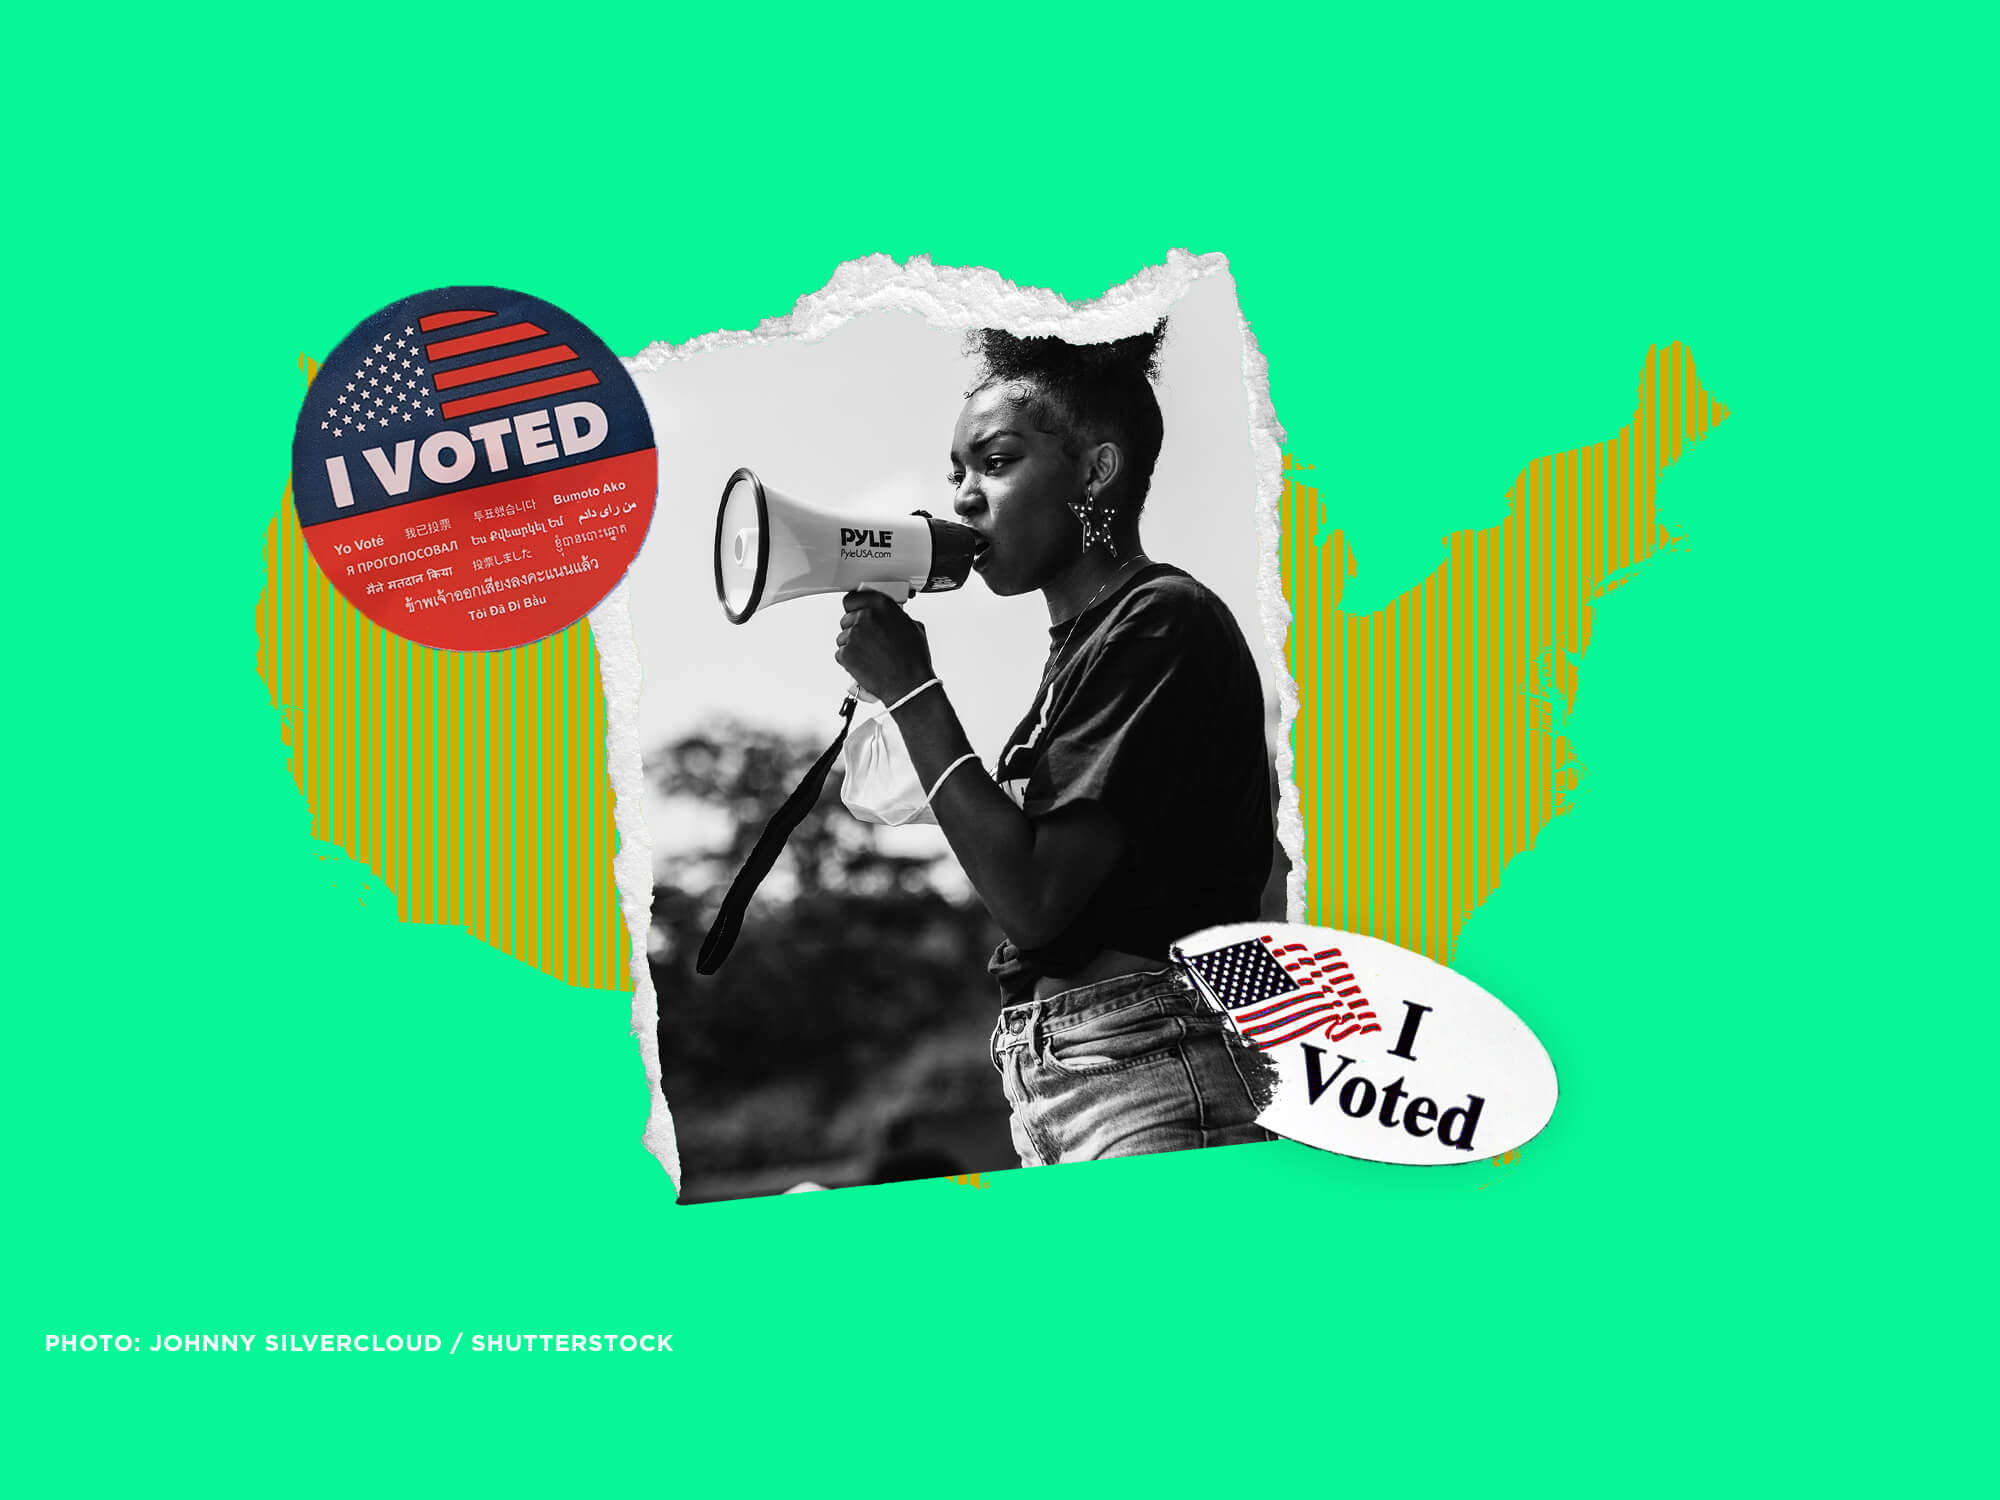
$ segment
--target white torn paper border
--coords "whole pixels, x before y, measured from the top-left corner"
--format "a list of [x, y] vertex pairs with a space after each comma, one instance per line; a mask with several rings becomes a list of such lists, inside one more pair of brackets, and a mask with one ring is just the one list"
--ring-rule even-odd
[[[813, 345], [869, 313], [913, 315], [930, 328], [954, 332], [997, 326], [1020, 335], [1054, 335], [1076, 343], [1115, 339], [1148, 330], [1198, 288], [1226, 291], [1239, 335], [1249, 463], [1255, 475], [1256, 605], [1263, 629], [1268, 673], [1277, 701], [1275, 760], [1280, 793], [1279, 838], [1290, 862], [1286, 905], [1291, 920], [1302, 920], [1305, 878], [1303, 825], [1289, 744], [1300, 697], [1283, 657], [1291, 611], [1283, 595], [1279, 549], [1283, 430], [1271, 405], [1266, 364], [1238, 304], [1225, 256], [1176, 252], [1099, 298], [1073, 306], [1049, 290], [1017, 287], [988, 269], [935, 266], [921, 257], [902, 264], [882, 255], [841, 265], [824, 289], [801, 298], [790, 315], [765, 321], [752, 331], [722, 331], [675, 346], [655, 344], [625, 363], [646, 394], [662, 456], [662, 485], [655, 525], [630, 575], [590, 616], [603, 674], [607, 724], [607, 772], [615, 793], [619, 850], [614, 869], [631, 944], [632, 1018], [652, 1096], [644, 1141], [679, 1189], [683, 1180], [674, 1121], [662, 1088], [658, 1036], [659, 1003], [648, 962], [655, 852], [643, 755], [647, 726], [634, 597], [641, 590], [640, 613], [662, 592], [685, 593], [685, 548], [700, 548], [704, 576], [723, 469], [706, 488], [669, 478], [676, 437], [705, 422], [705, 412], [663, 408], [647, 376], [682, 362], [780, 344]], [[830, 628], [819, 664], [827, 684], [810, 706], [831, 733], [830, 711], [843, 685], [831, 661]], [[646, 559], [682, 548], [673, 562], [673, 588], [660, 588], [667, 569]], [[661, 689], [680, 686], [689, 662], [675, 660]], [[941, 472], [945, 432], [916, 434], [935, 445]], [[784, 402], [774, 398], [764, 420], [785, 422]], [[1171, 415], [1162, 476], [1173, 453], [1175, 430]], [[705, 606], [721, 618], [711, 590]]]

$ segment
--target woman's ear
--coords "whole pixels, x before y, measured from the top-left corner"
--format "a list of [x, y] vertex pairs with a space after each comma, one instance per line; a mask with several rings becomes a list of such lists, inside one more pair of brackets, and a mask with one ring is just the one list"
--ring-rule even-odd
[[1118, 444], [1109, 441], [1099, 443], [1086, 452], [1086, 480], [1099, 494], [1111, 486], [1123, 469], [1123, 456]]

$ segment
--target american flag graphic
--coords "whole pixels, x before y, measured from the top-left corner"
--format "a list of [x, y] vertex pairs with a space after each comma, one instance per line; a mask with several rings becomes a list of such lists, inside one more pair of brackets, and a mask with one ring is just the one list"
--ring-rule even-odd
[[1234, 1019], [1246, 1041], [1265, 1051], [1320, 1029], [1330, 1042], [1381, 1030], [1375, 1012], [1337, 946], [1312, 951], [1300, 942], [1277, 944], [1269, 934], [1195, 955], [1177, 955], [1181, 962]]
[[448, 420], [598, 385], [600, 380], [575, 349], [530, 320], [500, 324], [498, 313], [488, 309], [464, 308], [433, 312], [411, 322], [390, 322], [378, 328], [346, 380], [331, 382], [331, 401], [318, 424], [331, 438], [374, 437], [383, 430], [416, 420], [420, 430], [435, 426], [437, 419]]

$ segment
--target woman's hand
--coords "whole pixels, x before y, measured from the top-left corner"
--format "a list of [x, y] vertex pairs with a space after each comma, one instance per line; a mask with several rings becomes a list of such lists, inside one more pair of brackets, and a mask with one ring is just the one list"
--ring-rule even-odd
[[[1113, 815], [1094, 803], [1083, 803], [1032, 819], [976, 765], [945, 775], [972, 748], [948, 695], [942, 690], [921, 693], [896, 715], [897, 727], [922, 785], [936, 791], [929, 804], [965, 874], [1008, 938], [1020, 947], [1031, 948], [1054, 942], [1071, 924], [1123, 855], [1127, 837]], [[859, 685], [886, 703], [895, 702], [934, 675], [924, 628], [887, 597], [872, 590], [847, 594], [835, 658]]]
[[924, 627], [888, 596], [873, 590], [859, 590], [847, 593], [834, 657], [858, 686], [885, 702], [893, 702], [934, 675]]

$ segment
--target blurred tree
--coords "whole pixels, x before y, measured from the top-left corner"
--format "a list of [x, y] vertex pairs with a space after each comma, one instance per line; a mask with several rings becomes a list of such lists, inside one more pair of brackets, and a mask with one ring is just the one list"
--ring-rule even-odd
[[830, 1112], [908, 1055], [918, 1037], [943, 1025], [985, 1028], [994, 1003], [984, 964], [999, 935], [977, 900], [950, 898], [936, 883], [937, 856], [898, 855], [880, 848], [876, 827], [855, 820], [837, 800], [838, 764], [818, 805], [803, 819], [749, 910], [733, 954], [719, 975], [697, 976], [693, 961], [722, 896], [767, 823], [823, 746], [746, 723], [725, 722], [665, 745], [649, 760], [649, 776], [669, 805], [706, 809], [715, 837], [663, 855], [655, 870], [651, 967], [660, 1006], [660, 1053], [675, 1118], [739, 1097], [743, 1091], [789, 1079]]

